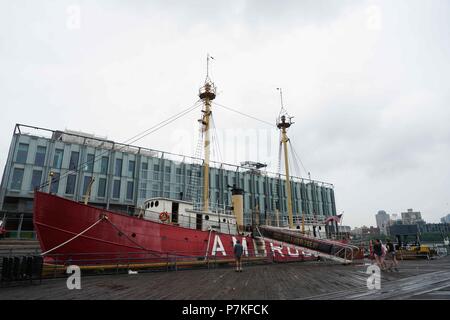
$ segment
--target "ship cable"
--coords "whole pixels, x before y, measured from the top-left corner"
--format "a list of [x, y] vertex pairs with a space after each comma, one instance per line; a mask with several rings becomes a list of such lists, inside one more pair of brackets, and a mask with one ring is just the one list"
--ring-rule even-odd
[[[140, 140], [154, 132], [162, 128], [183, 116], [194, 110], [199, 107], [200, 100], [197, 100], [193, 105], [186, 109], [166, 119], [151, 127], [136, 135], [122, 143], [123, 146], [116, 150], [120, 151], [134, 143]], [[72, 169], [61, 175], [56, 178], [51, 177], [51, 182], [48, 181], [42, 184], [38, 188], [38, 190], [41, 190], [48, 185], [60, 180], [64, 177], [70, 174], [76, 174], [80, 170], [86, 165], [90, 163], [92, 164], [100, 160], [103, 156], [109, 152], [109, 150], [106, 150], [98, 155], [92, 160], [81, 163], [76, 169]]]
[[217, 131], [217, 127], [216, 127], [213, 115], [211, 113], [211, 121], [213, 129], [212, 139], [213, 141], [214, 150], [217, 149], [216, 153], [215, 154], [218, 158], [219, 162], [222, 162], [222, 155], [220, 147], [218, 134]]
[[305, 173], [309, 173], [308, 169], [307, 171], [306, 169], [302, 162], [300, 157], [298, 155], [291, 142], [289, 141], [291, 148], [293, 152], [294, 157], [298, 160], [303, 168], [305, 172]]
[[113, 222], [108, 219], [107, 220], [119, 233], [123, 235], [130, 241], [136, 245], [141, 249], [142, 249], [148, 253], [150, 253], [156, 256], [160, 256], [158, 254], [154, 253], [154, 251], [148, 249], [142, 246], [138, 243], [132, 239], [124, 232], [117, 227]]
[[43, 253], [41, 253], [41, 256], [47, 255], [49, 253], [61, 247], [74, 240], [85, 233], [91, 229], [96, 225], [102, 221], [104, 220], [108, 220], [107, 216], [105, 215], [102, 216], [102, 217], [93, 224], [81, 232], [70, 239], [66, 241], [47, 251]]
[[275, 127], [275, 125], [274, 124], [269, 122], [255, 117], [244, 113], [235, 109], [228, 107], [224, 105], [220, 104], [216, 102], [213, 102], [214, 105], [221, 107], [230, 111], [234, 112], [252, 119], [263, 123], [273, 127]]

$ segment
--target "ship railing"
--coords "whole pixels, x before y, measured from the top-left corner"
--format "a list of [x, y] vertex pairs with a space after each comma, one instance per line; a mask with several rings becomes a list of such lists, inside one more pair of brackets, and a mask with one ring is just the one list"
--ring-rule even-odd
[[[67, 267], [72, 265], [79, 266], [83, 275], [105, 275], [129, 273], [137, 272], [142, 273], [158, 271], [177, 271], [183, 269], [205, 268], [209, 269], [224, 266], [234, 266], [235, 261], [232, 255], [223, 256], [219, 253], [216, 255], [209, 255], [205, 256], [205, 253], [197, 252], [186, 254], [181, 253], [183, 252], [159, 254], [157, 256], [152, 253], [134, 252], [128, 252], [120, 254], [112, 253], [103, 253], [48, 254], [45, 258], [42, 275], [43, 278], [50, 278], [67, 277], [66, 273]], [[252, 249], [248, 249], [248, 255], [244, 254], [242, 260], [242, 264], [267, 263], [272, 263], [274, 260], [272, 254], [268, 252], [265, 256], [260, 255]]]
[[[222, 215], [218, 214], [217, 220], [211, 218], [207, 220], [203, 219], [201, 226], [201, 230], [210, 230], [211, 228], [226, 234], [236, 234], [236, 224], [229, 218], [234, 218], [234, 216], [226, 215]], [[186, 215], [179, 214], [176, 221], [169, 219], [165, 221], [161, 221], [158, 213], [151, 213], [145, 217], [145, 220], [177, 226], [186, 228], [195, 229], [199, 228], [198, 222], [196, 218], [190, 215], [186, 216]]]

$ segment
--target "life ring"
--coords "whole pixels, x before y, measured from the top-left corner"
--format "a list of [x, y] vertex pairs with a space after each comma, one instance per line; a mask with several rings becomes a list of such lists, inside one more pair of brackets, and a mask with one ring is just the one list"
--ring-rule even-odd
[[169, 216], [167, 212], [161, 212], [159, 216], [159, 219], [163, 222], [167, 221], [169, 218]]

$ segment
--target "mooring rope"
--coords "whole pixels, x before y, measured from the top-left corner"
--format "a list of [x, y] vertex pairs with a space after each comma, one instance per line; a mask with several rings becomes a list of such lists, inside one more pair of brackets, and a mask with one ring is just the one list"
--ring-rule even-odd
[[81, 232], [70, 239], [51, 249], [43, 253], [41, 253], [41, 256], [43, 256], [61, 247], [74, 240], [85, 233], [91, 229], [100, 222], [106, 219], [106, 220], [108, 219], [106, 215], [104, 216], [103, 216], [97, 221], [86, 229]]

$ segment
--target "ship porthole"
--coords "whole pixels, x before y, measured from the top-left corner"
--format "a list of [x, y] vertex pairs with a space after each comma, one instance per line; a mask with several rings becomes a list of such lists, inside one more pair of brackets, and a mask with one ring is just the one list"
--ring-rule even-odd
[[224, 224], [226, 221], [226, 219], [223, 219]]
[[159, 204], [159, 201], [155, 201], [155, 206], [156, 208]]
[[205, 215], [205, 220], [209, 220], [209, 216], [207, 215]]
[[154, 202], [152, 201], [150, 204], [151, 208], [152, 207], [154, 206]]
[[131, 235], [133, 238], [137, 236], [136, 235], [135, 233], [131, 233], [133, 234]]

